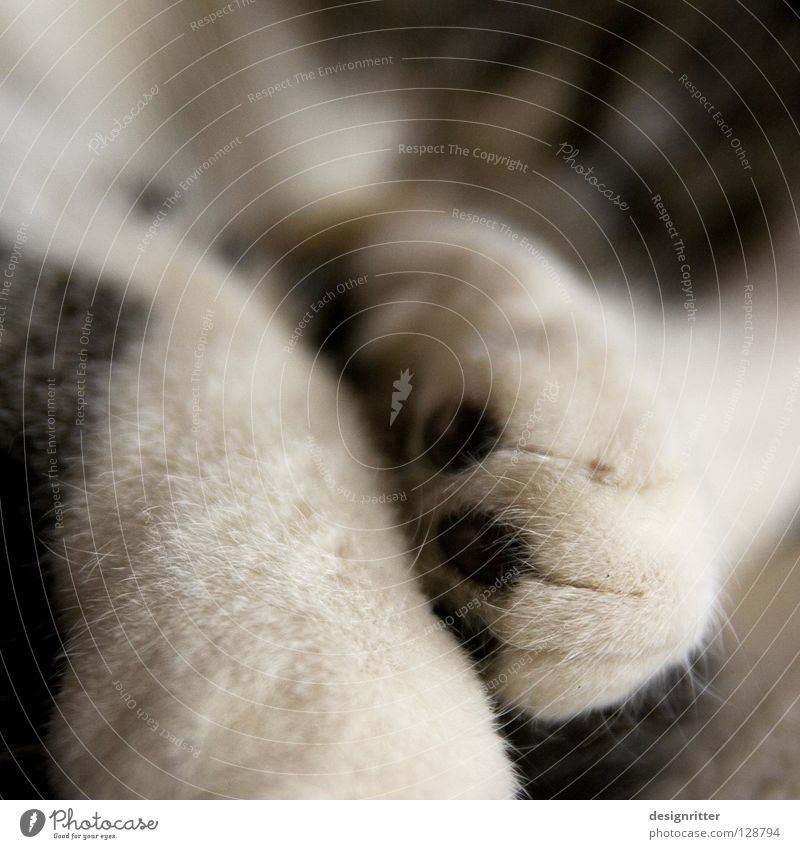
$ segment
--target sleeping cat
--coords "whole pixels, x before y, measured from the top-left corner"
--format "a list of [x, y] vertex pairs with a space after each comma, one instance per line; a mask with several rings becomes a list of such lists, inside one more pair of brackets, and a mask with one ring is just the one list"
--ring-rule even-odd
[[[3, 344], [5, 430], [41, 478], [66, 667], [49, 730], [58, 793], [252, 796], [513, 795], [517, 781], [488, 707], [562, 724], [617, 708], [654, 684], [665, 690], [717, 634], [715, 614], [735, 563], [784, 527], [797, 499], [795, 399], [797, 364], [786, 329], [800, 309], [791, 285], [792, 235], [781, 219], [764, 150], [786, 132], [784, 119], [743, 158], [718, 124], [695, 123], [721, 149], [716, 180], [742, 193], [735, 207], [778, 218], [774, 255], [730, 248], [730, 221], [702, 245], [690, 213], [694, 193], [679, 193], [660, 139], [704, 98], [731, 122], [750, 120], [696, 71], [689, 51], [657, 56], [668, 37], [644, 24], [655, 3], [620, 19], [602, 4], [584, 17], [491, 4], [491, 11], [408, 3], [349, 11], [270, 2], [226, 6], [146, 3], [109, 12], [98, 3], [67, 8], [43, 31], [35, 7], [9, 5], [6, 62], [3, 226], [10, 256], [26, 254], [33, 301], [17, 297]], [[598, 107], [610, 93], [572, 79], [585, 72], [569, 44], [583, 36], [589, 63], [624, 81], [636, 132]], [[58, 420], [56, 473], [48, 465], [50, 376], [77, 413]], [[97, 300], [111, 342], [101, 356], [87, 320]], [[597, 59], [598, 32], [618, 20], [622, 27]], [[579, 118], [554, 119], [565, 90]], [[644, 93], [622, 66], [643, 60]], [[708, 178], [691, 150], [688, 166], [698, 186]], [[696, 40], [706, 24], [688, 16], [681, 26]], [[718, 254], [726, 259], [725, 288], [714, 286]], [[308, 359], [309, 341], [323, 347], [328, 364]], [[334, 363], [351, 388], [319, 374]], [[473, 671], [448, 630], [475, 652]], [[441, 613], [441, 623], [428, 611], [417, 581]]]

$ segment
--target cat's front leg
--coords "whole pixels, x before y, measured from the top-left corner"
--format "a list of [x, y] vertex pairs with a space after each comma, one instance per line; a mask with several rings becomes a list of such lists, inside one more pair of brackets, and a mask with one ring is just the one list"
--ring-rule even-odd
[[413, 495], [413, 521], [421, 551], [419, 564], [431, 589], [455, 626], [483, 648], [485, 674], [493, 694], [538, 716], [555, 719], [619, 703], [667, 668], [686, 663], [704, 641], [712, 615], [721, 567], [712, 528], [705, 520], [710, 500], [687, 457], [680, 416], [657, 376], [637, 364], [635, 334], [565, 268], [531, 245], [527, 250], [504, 237], [458, 223], [443, 224], [441, 214], [394, 214], [386, 224], [361, 234], [341, 265], [365, 278], [351, 294], [336, 333], [341, 362], [366, 397], [376, 431], [394, 451], [394, 467]]

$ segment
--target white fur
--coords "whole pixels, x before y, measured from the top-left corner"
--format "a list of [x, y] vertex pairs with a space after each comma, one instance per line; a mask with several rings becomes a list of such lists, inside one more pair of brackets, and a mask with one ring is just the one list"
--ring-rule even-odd
[[[146, 250], [105, 162], [83, 174], [79, 158], [31, 107], [10, 120], [2, 159], [7, 193], [2, 221], [6, 237], [26, 221], [25, 260], [55, 263], [119, 288], [148, 311], [147, 336], [132, 340], [121, 334], [111, 383], [91, 401], [100, 425], [84, 434], [81, 455], [63, 485], [71, 495], [53, 562], [67, 665], [46, 742], [58, 765], [52, 776], [58, 794], [95, 797], [406, 798], [511, 798], [517, 783], [486, 694], [462, 649], [434, 615], [415, 578], [410, 555], [391, 508], [377, 501], [374, 476], [347, 457], [347, 444], [367, 445], [352, 402], [337, 409], [340, 388], [302, 346], [290, 347], [292, 326], [274, 303], [283, 285], [235, 276], [165, 230]], [[200, 421], [194, 419], [193, 377], [201, 338], [204, 346], [198, 374]]]
[[[473, 627], [487, 628], [504, 646], [486, 672], [504, 699], [543, 717], [561, 718], [619, 702], [667, 666], [684, 663], [706, 634], [722, 572], [712, 529], [697, 519], [708, 500], [674, 435], [682, 430], [658, 385], [634, 368], [624, 329], [558, 265], [555, 278], [508, 246], [507, 239], [458, 224], [439, 224], [431, 237], [430, 222], [411, 215], [363, 241], [380, 246], [365, 256], [373, 282], [358, 289], [358, 307], [364, 310], [353, 346], [369, 364], [377, 386], [387, 385], [400, 366], [414, 374], [414, 392], [401, 413], [410, 422], [407, 475], [409, 488], [419, 496], [429, 582]], [[460, 510], [480, 510], [521, 529], [537, 572], [489, 594], [446, 566], [437, 568], [436, 519]], [[498, 446], [477, 466], [438, 476], [425, 456], [420, 432], [439, 404], [467, 397], [504, 429]]]
[[[716, 633], [718, 600], [731, 594], [731, 567], [764, 547], [795, 513], [798, 494], [796, 394], [800, 372], [791, 348], [791, 324], [800, 311], [799, 299], [789, 284], [781, 288], [781, 310], [766, 268], [755, 268], [755, 347], [747, 352], [748, 378], [737, 384], [734, 377], [745, 335], [744, 290], [731, 282], [716, 314], [707, 303], [698, 321], [632, 312], [626, 306], [578, 282], [572, 272], [546, 256], [537, 260], [506, 236], [431, 213], [398, 214], [358, 238], [359, 260], [372, 282], [358, 288], [353, 348], [368, 365], [376, 386], [387, 386], [401, 368], [414, 374], [414, 393], [402, 411], [410, 423], [404, 471], [409, 488], [418, 495], [419, 533], [427, 557], [420, 562], [432, 590], [476, 630], [486, 628], [503, 646], [485, 672], [503, 699], [543, 717], [561, 718], [617, 703], [667, 667], [683, 664]], [[521, 529], [538, 573], [489, 594], [441, 562], [434, 535], [438, 517], [463, 510], [480, 510]], [[425, 457], [421, 430], [438, 405], [467, 397], [505, 430], [497, 447], [477, 466], [452, 474], [438, 474]], [[436, 208], [435, 200], [415, 198], [406, 208]], [[790, 280], [791, 257], [785, 239], [780, 258]], [[386, 400], [376, 395], [375, 419], [382, 424]]]
[[[362, 441], [358, 421], [345, 409], [334, 422], [336, 385], [302, 350], [283, 351], [289, 332], [266, 306], [214, 264], [176, 254], [149, 258], [135, 271], [127, 262], [123, 232], [104, 260], [104, 280], [130, 280], [128, 297], [143, 298], [151, 312], [145, 339], [121, 339], [108, 392], [92, 398], [100, 425], [85, 434], [80, 456], [64, 484], [72, 494], [65, 516], [56, 579], [67, 665], [48, 739], [57, 763], [56, 786], [64, 795], [178, 797], [510, 797], [515, 780], [487, 700], [463, 653], [434, 617], [414, 578], [394, 517], [386, 505], [353, 503], [347, 495], [370, 496], [372, 477], [348, 459], [341, 440]], [[88, 250], [81, 271], [97, 268]], [[196, 419], [195, 374], [202, 413]]]
[[[377, 152], [395, 143], [390, 114], [362, 113], [358, 96], [324, 104], [315, 86], [298, 87], [286, 103], [269, 99], [240, 117], [246, 94], [316, 63], [284, 47], [307, 40], [289, 5], [272, 4], [274, 24], [249, 41], [246, 11], [230, 15], [198, 33], [189, 24], [216, 6], [205, 1], [168, 10], [154, 0], [107, 14], [105, 4], [82, 3], [41, 32], [42, 4], [8, 3], [11, 40], [2, 60], [22, 98], [4, 148], [7, 227], [31, 214], [26, 201], [45, 188], [33, 217], [57, 255], [114, 271], [159, 304], [143, 366], [123, 363], [113, 388], [112, 436], [91, 446], [86, 515], [70, 515], [71, 526], [97, 530], [95, 538], [70, 537], [69, 546], [107, 553], [100, 570], [75, 560], [92, 628], [73, 625], [72, 663], [61, 708], [90, 752], [74, 745], [57, 720], [53, 741], [82, 789], [91, 794], [236, 795], [508, 795], [514, 785], [483, 696], [452, 641], [438, 630], [410, 576], [410, 558], [385, 509], [359, 509], [331, 493], [305, 439], [312, 433], [334, 478], [354, 493], [369, 489], [371, 477], [346, 460], [342, 442], [368, 464], [375, 462], [350, 411], [299, 349], [283, 353], [287, 332], [231, 282], [204, 260], [196, 271], [191, 249], [172, 246], [212, 238], [231, 220], [244, 233], [274, 232], [278, 254], [300, 234], [365, 213], [379, 188], [362, 189], [390, 176]], [[785, 525], [798, 495], [792, 322], [799, 305], [778, 300], [769, 268], [757, 269], [759, 339], [741, 390], [731, 369], [742, 343], [741, 290], [702, 306], [697, 324], [634, 313], [629, 305], [591, 294], [590, 282], [473, 226], [445, 224], [441, 212], [395, 215], [364, 224], [358, 243], [385, 245], [371, 252], [370, 282], [359, 291], [365, 309], [396, 302], [359, 323], [359, 339], [372, 352], [378, 419], [386, 419], [393, 380], [410, 367], [416, 386], [401, 414], [419, 429], [437, 400], [469, 392], [500, 414], [505, 430], [501, 450], [445, 485], [420, 462], [407, 469], [404, 484], [434, 516], [454, 506], [484, 506], [526, 528], [542, 573], [469, 608], [468, 620], [489, 628], [504, 646], [487, 672], [492, 692], [543, 717], [562, 717], [617, 702], [668, 665], [683, 662], [711, 631], [717, 596], [728, 593], [729, 568]], [[147, 251], [135, 248], [144, 227], [128, 222], [115, 197], [143, 175], [171, 188], [241, 131], [246, 140], [202, 175], [186, 205], [172, 211]], [[214, 302], [214, 348], [204, 359], [204, 424], [198, 445], [187, 428], [186, 376], [205, 307]], [[456, 610], [475, 602], [476, 591], [455, 578], [429, 544], [419, 565], [431, 589]], [[199, 760], [161, 743], [109, 685], [114, 675], [175, 734], [198, 742]], [[156, 81], [160, 94], [98, 159], [85, 147], [95, 131], [108, 129]], [[357, 724], [294, 722], [291, 710], [330, 712], [332, 704], [356, 710]], [[396, 209], [443, 209], [441, 196], [397, 195]], [[412, 760], [393, 767], [400, 728], [413, 728]], [[241, 73], [229, 76], [229, 45], [238, 44]], [[348, 662], [318, 661], [334, 642]], [[335, 592], [345, 562], [353, 593]], [[112, 621], [102, 574], [122, 622]], [[279, 648], [264, 643], [264, 630], [281, 635]], [[117, 503], [136, 506], [121, 526]], [[184, 582], [179, 562], [191, 562], [194, 579]], [[112, 674], [97, 662], [94, 634]], [[145, 581], [131, 592], [132, 565]], [[393, 696], [379, 685], [383, 674], [391, 675]], [[111, 784], [97, 761], [125, 784]], [[352, 558], [385, 565], [359, 569]], [[341, 436], [326, 428], [338, 414]], [[306, 685], [275, 683], [294, 675]], [[180, 693], [164, 691], [175, 675]], [[401, 269], [423, 273], [377, 277]]]

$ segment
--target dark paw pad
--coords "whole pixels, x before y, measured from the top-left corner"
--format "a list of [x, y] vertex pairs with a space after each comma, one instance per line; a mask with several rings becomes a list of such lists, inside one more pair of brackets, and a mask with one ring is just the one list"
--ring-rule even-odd
[[530, 572], [530, 553], [516, 528], [493, 521], [489, 516], [479, 513], [461, 513], [446, 517], [437, 527], [437, 539], [446, 558], [445, 565], [455, 569], [466, 578], [484, 585], [494, 585], [499, 588], [516, 580], [525, 572]]
[[473, 462], [479, 462], [493, 449], [499, 437], [499, 430], [483, 408], [470, 402], [460, 403], [446, 403], [439, 407], [430, 417], [423, 431], [423, 447], [430, 462], [439, 468], [454, 471], [462, 469]]

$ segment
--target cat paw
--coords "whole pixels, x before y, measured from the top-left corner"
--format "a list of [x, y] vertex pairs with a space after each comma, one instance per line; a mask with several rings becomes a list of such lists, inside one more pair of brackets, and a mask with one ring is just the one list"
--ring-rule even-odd
[[351, 264], [367, 277], [348, 310], [344, 367], [361, 387], [377, 432], [393, 449], [392, 475], [400, 479], [413, 515], [409, 520], [419, 549], [418, 566], [429, 591], [449, 624], [483, 648], [481, 664], [490, 691], [501, 701], [545, 718], [561, 718], [619, 703], [668, 669], [687, 663], [705, 639], [712, 621], [720, 569], [709, 509], [712, 500], [695, 468], [677, 406], [650, 367], [641, 364], [630, 328], [574, 279], [567, 269], [509, 247], [508, 241], [461, 228], [430, 231], [413, 224], [367, 240]]

